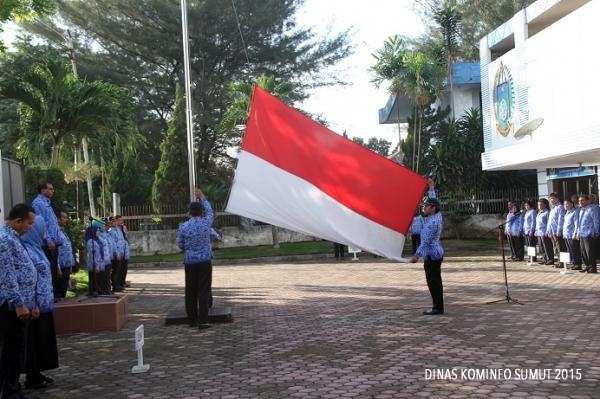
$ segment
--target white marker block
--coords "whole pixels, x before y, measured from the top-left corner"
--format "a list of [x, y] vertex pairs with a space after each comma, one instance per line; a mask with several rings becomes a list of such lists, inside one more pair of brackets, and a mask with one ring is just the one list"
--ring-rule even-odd
[[137, 352], [138, 365], [133, 366], [131, 372], [134, 373], [140, 373], [149, 371], [150, 365], [148, 364], [143, 364], [143, 356], [144, 334], [144, 327], [145, 326], [141, 325], [135, 329], [135, 349]]

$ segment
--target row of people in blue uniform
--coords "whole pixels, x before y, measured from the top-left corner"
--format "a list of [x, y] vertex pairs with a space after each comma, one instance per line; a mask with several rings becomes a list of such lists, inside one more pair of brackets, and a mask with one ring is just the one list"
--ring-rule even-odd
[[[19, 378], [21, 371], [26, 373], [25, 386], [29, 388], [43, 388], [48, 386], [54, 381], [40, 372], [58, 367], [58, 355], [53, 315], [55, 299], [62, 296], [63, 276], [68, 275], [75, 262], [71, 241], [64, 229], [69, 217], [62, 212], [59, 219], [55, 214], [46, 214], [33, 205], [17, 204], [10, 211], [5, 225], [0, 227], [0, 397], [26, 397], [22, 394]], [[54, 243], [57, 251], [59, 270], [53, 272], [46, 253], [48, 242]], [[58, 220], [55, 238], [49, 238], [47, 228]], [[21, 359], [25, 358], [24, 369]]]
[[[570, 256], [571, 269], [591, 273], [597, 273], [597, 266], [596, 259], [600, 245], [600, 208], [597, 203], [595, 195], [575, 195], [561, 202], [557, 193], [552, 193], [546, 198], [540, 198], [537, 203], [531, 200], [525, 201], [523, 210], [518, 201], [509, 201], [504, 230], [509, 242], [512, 260], [520, 261], [524, 260], [525, 247], [534, 247], [539, 246], [542, 259], [537, 263], [558, 266], [559, 252], [568, 252]], [[532, 265], [537, 259], [533, 256], [529, 260]]]
[[89, 294], [92, 296], [99, 295], [106, 295], [124, 291], [126, 284], [126, 279], [128, 264], [130, 256], [130, 249], [122, 217], [123, 216], [117, 215], [116, 216], [101, 220], [93, 220], [91, 224], [85, 231], [85, 237], [87, 257], [87, 269], [89, 276]]

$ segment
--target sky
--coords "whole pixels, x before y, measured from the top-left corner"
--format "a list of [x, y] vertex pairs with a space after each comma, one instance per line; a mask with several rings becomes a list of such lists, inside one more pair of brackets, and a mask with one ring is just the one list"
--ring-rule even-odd
[[[333, 34], [352, 28], [351, 41], [355, 53], [333, 68], [340, 80], [347, 82], [348, 86], [342, 86], [317, 89], [310, 93], [311, 97], [299, 106], [303, 110], [320, 115], [328, 121], [330, 129], [340, 134], [345, 131], [349, 137], [361, 137], [366, 141], [372, 137], [382, 138], [392, 142], [392, 149], [396, 146], [399, 137], [397, 125], [380, 125], [378, 119], [378, 110], [384, 107], [389, 97], [388, 87], [384, 83], [379, 90], [374, 87], [369, 69], [376, 62], [372, 55], [382, 47], [385, 40], [395, 34], [414, 36], [420, 35], [424, 29], [422, 21], [413, 8], [414, 1], [404, 0], [307, 0], [297, 14], [297, 21], [300, 25], [313, 28], [317, 32], [326, 32], [329, 28]], [[7, 23], [3, 36], [5, 40], [12, 40], [15, 26]]]
[[378, 110], [384, 107], [389, 97], [388, 87], [384, 84], [377, 90], [371, 81], [373, 77], [368, 69], [376, 63], [372, 55], [382, 48], [386, 38], [396, 34], [411, 36], [417, 36], [424, 32], [423, 24], [413, 7], [414, 1], [400, 0], [308, 0], [299, 12], [297, 21], [301, 25], [311, 27], [319, 33], [329, 26], [334, 34], [353, 27], [351, 41], [355, 50], [354, 54], [336, 66], [340, 80], [346, 81], [349, 86], [316, 89], [310, 98], [299, 107], [314, 114], [320, 114], [329, 122], [329, 129], [341, 134], [345, 131], [349, 137], [361, 137], [366, 141], [372, 137], [382, 138], [392, 142], [392, 149], [397, 145], [399, 136], [397, 125], [380, 125], [378, 119]]

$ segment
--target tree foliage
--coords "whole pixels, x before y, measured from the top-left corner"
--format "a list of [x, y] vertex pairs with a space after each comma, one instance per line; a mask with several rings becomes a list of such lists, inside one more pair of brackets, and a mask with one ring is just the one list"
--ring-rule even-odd
[[[456, 35], [455, 60], [468, 61], [474, 61], [479, 59], [479, 42], [481, 38], [514, 16], [514, 14], [532, 4], [536, 0], [417, 0], [417, 7], [427, 28], [426, 33], [418, 40], [422, 43], [442, 42], [444, 37], [445, 25], [439, 18], [443, 15], [448, 16], [453, 14], [459, 17], [461, 22], [457, 24]], [[454, 9], [454, 13], [448, 13], [449, 9]], [[436, 21], [436, 24], [431, 24], [430, 21]]]
[[59, 60], [49, 58], [33, 65], [21, 74], [16, 76], [5, 76], [0, 83], [0, 95], [15, 100], [19, 103], [18, 109], [19, 125], [17, 131], [15, 146], [18, 150], [19, 157], [31, 163], [47, 158], [50, 165], [58, 165], [61, 151], [71, 155], [77, 151], [77, 146], [83, 137], [88, 138], [90, 142], [110, 148], [116, 153], [123, 153], [134, 149], [139, 138], [132, 122], [132, 104], [128, 95], [124, 90], [114, 85], [100, 81], [88, 82], [79, 80], [74, 77], [68, 64]]
[[[232, 3], [218, 0], [188, 0], [191, 71], [197, 175], [216, 174], [230, 146], [240, 139], [220, 126], [228, 105], [228, 86], [235, 82], [252, 82], [262, 75], [274, 76], [278, 82], [288, 82], [295, 85], [301, 93], [310, 88], [336, 82], [336, 76], [329, 76], [322, 71], [350, 54], [347, 33], [319, 38], [312, 30], [296, 26], [294, 15], [304, 0], [271, 0], [236, 2], [234, 11]], [[80, 75], [125, 85], [129, 88], [136, 99], [136, 119], [140, 130], [148, 139], [147, 170], [155, 170], [160, 158], [158, 144], [166, 134], [167, 122], [171, 118], [176, 82], [183, 81], [183, 54], [182, 50], [180, 2], [175, 0], [130, 1], [126, 0], [58, 0], [58, 7], [61, 20], [76, 36], [75, 47]], [[42, 26], [34, 24], [26, 28], [52, 41], [57, 39]], [[60, 27], [54, 25], [52, 29], [60, 31]]]
[[354, 142], [379, 154], [386, 157], [390, 155], [391, 142], [385, 139], [374, 137], [369, 138], [366, 143], [361, 137], [353, 137], [352, 140]]
[[390, 93], [397, 95], [403, 95], [407, 97], [413, 109], [413, 121], [412, 128], [409, 132], [411, 148], [410, 159], [410, 164], [413, 170], [418, 172], [420, 168], [420, 162], [422, 155], [429, 144], [427, 138], [422, 138], [423, 121], [429, 105], [433, 103], [445, 85], [444, 77], [446, 72], [442, 62], [437, 56], [417, 49], [405, 38], [396, 35], [389, 38], [384, 42], [383, 47], [374, 54], [375, 63], [371, 69], [374, 75], [373, 81], [377, 87], [387, 81]]
[[[56, 4], [55, 0], [2, 0], [0, 3], [0, 33], [3, 33], [2, 24], [7, 21], [17, 21], [30, 20], [36, 16], [42, 16], [51, 15], [56, 10]], [[0, 54], [7, 49], [0, 40]]]
[[176, 92], [176, 96], [175, 107], [172, 118], [169, 124], [167, 136], [161, 144], [161, 160], [159, 166], [156, 170], [152, 187], [152, 202], [154, 210], [159, 213], [165, 204], [184, 204], [189, 202], [189, 177], [187, 157], [188, 149], [187, 150], [185, 104], [183, 95], [178, 85]]

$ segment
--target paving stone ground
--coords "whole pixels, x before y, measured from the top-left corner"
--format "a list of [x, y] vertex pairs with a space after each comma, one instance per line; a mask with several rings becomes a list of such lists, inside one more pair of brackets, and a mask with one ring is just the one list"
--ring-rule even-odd
[[[442, 316], [424, 316], [420, 313], [431, 305], [421, 264], [402, 264], [380, 259], [364, 258], [357, 262], [337, 262], [327, 259], [297, 262], [215, 265], [213, 288], [216, 306], [231, 306], [235, 321], [200, 331], [184, 325], [164, 326], [166, 313], [183, 307], [183, 267], [130, 268], [132, 286], [129, 290], [130, 320], [121, 331], [59, 336], [60, 368], [46, 373], [56, 380], [55, 387], [35, 393], [42, 398], [370, 398], [600, 398], [600, 276], [573, 272], [564, 276], [549, 266], [530, 267], [522, 263], [508, 263], [509, 295], [525, 305], [507, 303], [502, 267], [498, 255], [447, 257], [442, 265], [447, 313]], [[144, 361], [150, 365], [148, 373], [131, 374], [131, 367], [135, 365], [134, 330], [140, 323], [145, 325]], [[486, 304], [497, 299], [500, 303]]]

